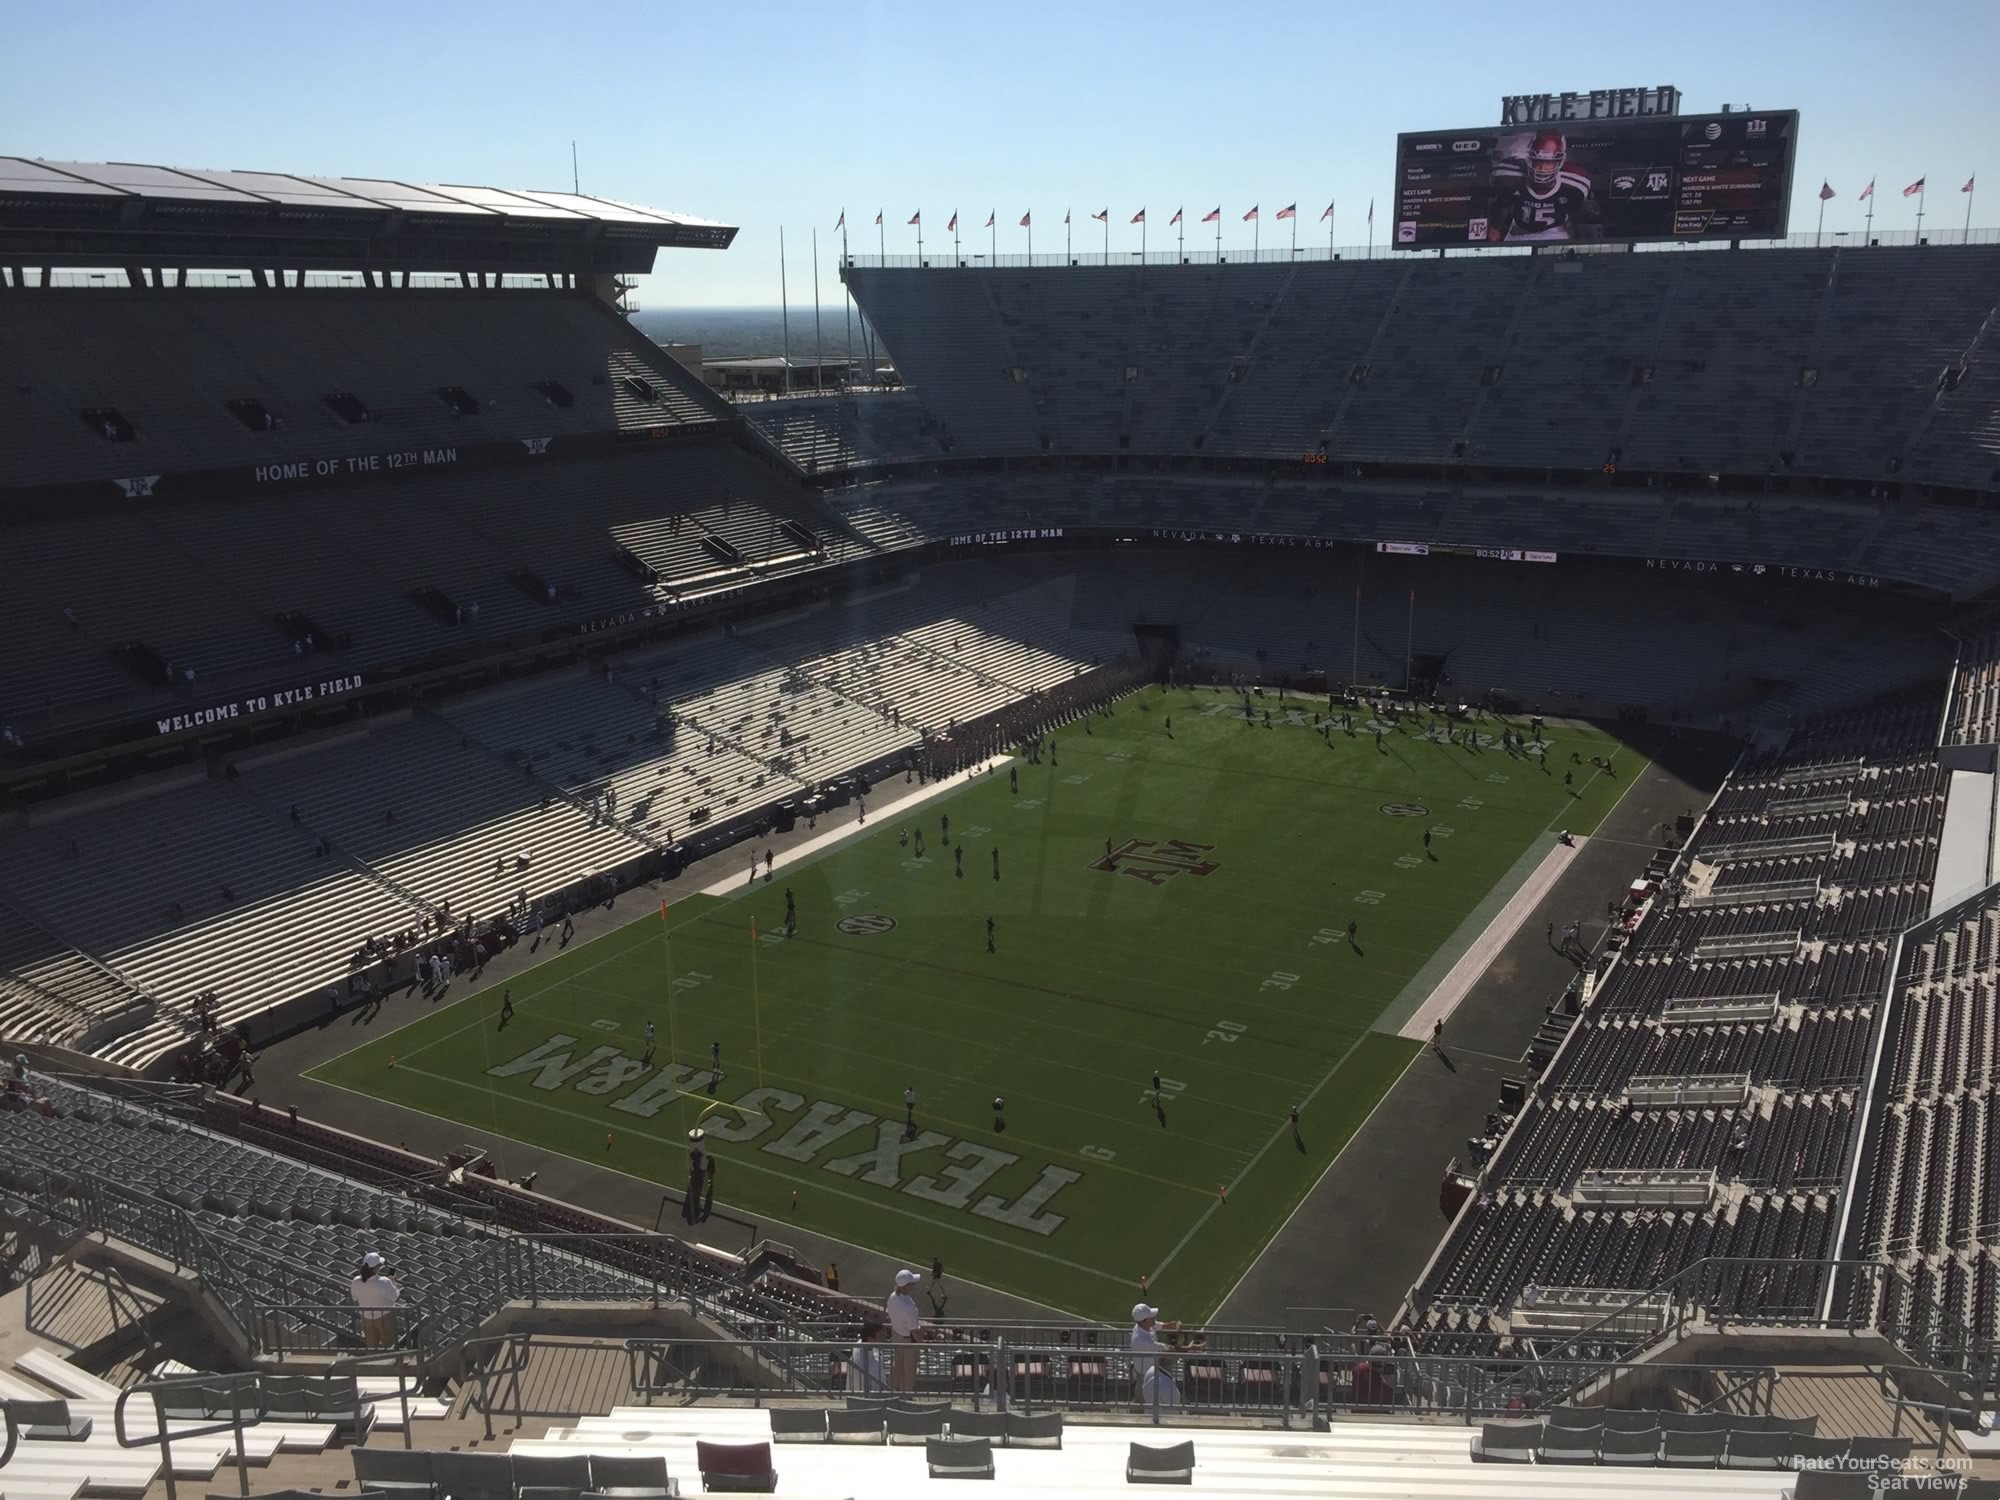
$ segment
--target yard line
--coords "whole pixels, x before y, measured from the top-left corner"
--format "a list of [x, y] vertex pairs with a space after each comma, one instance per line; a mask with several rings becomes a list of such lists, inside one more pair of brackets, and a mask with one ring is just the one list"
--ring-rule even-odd
[[[732, 1165], [747, 1167], [798, 1186], [809, 1186], [815, 1191], [850, 1200], [879, 1213], [885, 1212], [913, 1219], [932, 1229], [943, 1227], [1007, 1251], [1047, 1261], [1078, 1273], [1125, 1286], [1131, 1284], [1129, 1278], [990, 1235], [979, 1229], [960, 1225], [955, 1220], [877, 1200], [822, 1182], [816, 1177], [802, 1177], [757, 1161], [731, 1156]], [[547, 1112], [568, 1116], [596, 1127], [604, 1124], [603, 1120], [536, 1100], [516, 1101]], [[411, 1105], [396, 1103], [396, 1107], [462, 1128], [466, 1122]], [[411, 1072], [432, 1080], [465, 1088], [474, 1088], [461, 1080], [411, 1067]], [[601, 1163], [547, 1147], [536, 1148], [599, 1170], [607, 1170]], [[321, 1081], [326, 1086], [380, 1102], [387, 1102], [339, 1084]], [[662, 1180], [642, 1177], [619, 1168], [610, 1168], [634, 1180], [659, 1185]], [[666, 1140], [650, 1131], [634, 1132], [654, 1141]]]
[[[1150, 1275], [1149, 1282], [1156, 1281], [1184, 1248], [1205, 1226], [1222, 1205], [1222, 1197], [1209, 1203], [1204, 1211]], [[1290, 1137], [1291, 1125], [1288, 1119], [1278, 1126], [1264, 1144], [1228, 1185], [1231, 1190], [1238, 1187], [1276, 1142]], [[1342, 1054], [1298, 1107], [1303, 1113], [1368, 1036], [1365, 1032]]]

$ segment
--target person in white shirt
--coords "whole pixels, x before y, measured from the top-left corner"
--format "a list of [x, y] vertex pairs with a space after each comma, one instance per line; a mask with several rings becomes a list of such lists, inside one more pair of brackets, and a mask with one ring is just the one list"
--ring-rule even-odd
[[887, 1324], [871, 1321], [863, 1325], [859, 1341], [850, 1354], [846, 1370], [846, 1390], [855, 1393], [879, 1394], [888, 1390], [888, 1340], [891, 1332]]
[[351, 1297], [360, 1311], [364, 1345], [369, 1348], [392, 1347], [396, 1338], [396, 1321], [393, 1311], [400, 1299], [400, 1287], [386, 1272], [383, 1257], [372, 1251], [365, 1254], [350, 1285]]
[[1133, 1306], [1132, 1315], [1134, 1324], [1130, 1339], [1134, 1369], [1142, 1401], [1148, 1409], [1178, 1407], [1181, 1401], [1179, 1389], [1163, 1356], [1164, 1347], [1157, 1335], [1159, 1331], [1177, 1331], [1181, 1325], [1177, 1322], [1161, 1322], [1156, 1308], [1142, 1302]]
[[894, 1391], [914, 1391], [916, 1380], [916, 1345], [921, 1333], [921, 1317], [918, 1305], [910, 1289], [923, 1279], [915, 1271], [905, 1268], [896, 1273], [893, 1291], [886, 1300], [885, 1309], [894, 1343], [888, 1387]]

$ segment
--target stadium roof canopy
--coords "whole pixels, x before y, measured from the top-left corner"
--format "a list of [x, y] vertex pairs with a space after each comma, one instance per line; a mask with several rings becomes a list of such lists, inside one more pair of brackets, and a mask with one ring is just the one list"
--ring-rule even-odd
[[648, 271], [661, 248], [728, 248], [736, 227], [592, 195], [254, 171], [199, 170], [133, 163], [78, 163], [0, 156], [0, 262], [49, 266], [262, 266], [499, 272], [630, 273]]

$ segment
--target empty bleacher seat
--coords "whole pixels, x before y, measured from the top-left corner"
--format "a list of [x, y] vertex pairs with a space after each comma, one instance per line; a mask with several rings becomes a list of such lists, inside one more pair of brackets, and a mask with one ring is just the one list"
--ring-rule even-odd
[[995, 1469], [991, 1440], [983, 1438], [944, 1437], [929, 1439], [926, 1444], [926, 1460], [930, 1476], [935, 1479], [994, 1479]]
[[1196, 1462], [1194, 1442], [1190, 1440], [1170, 1445], [1131, 1444], [1126, 1465], [1126, 1478], [1129, 1483], [1165, 1483], [1192, 1484]]
[[770, 1492], [776, 1489], [778, 1475], [772, 1464], [772, 1453], [770, 1443], [725, 1443], [698, 1441], [697, 1446], [697, 1464], [704, 1490], [723, 1492]]

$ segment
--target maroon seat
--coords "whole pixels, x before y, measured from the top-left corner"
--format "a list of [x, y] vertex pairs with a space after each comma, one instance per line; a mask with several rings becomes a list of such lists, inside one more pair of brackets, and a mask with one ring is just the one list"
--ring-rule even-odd
[[772, 1464], [772, 1448], [768, 1442], [732, 1444], [697, 1441], [697, 1463], [705, 1491], [740, 1492], [773, 1492], [776, 1488], [777, 1476]]

